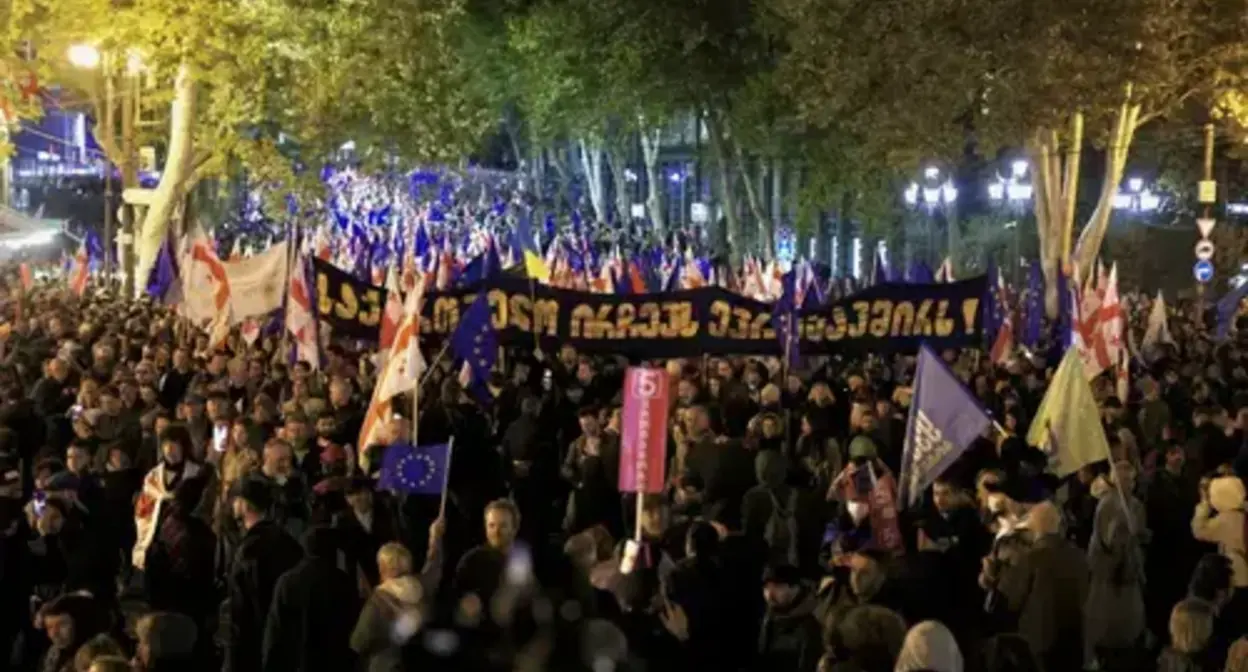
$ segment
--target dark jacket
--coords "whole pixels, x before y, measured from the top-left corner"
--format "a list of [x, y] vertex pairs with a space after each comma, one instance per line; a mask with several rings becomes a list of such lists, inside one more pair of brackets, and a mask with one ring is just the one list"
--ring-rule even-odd
[[358, 574], [362, 574], [370, 587], [377, 587], [379, 578], [376, 556], [381, 546], [389, 542], [399, 540], [399, 532], [392, 514], [382, 501], [376, 501], [373, 509], [371, 530], [366, 530], [353, 511], [348, 509], [333, 516], [332, 526], [338, 533], [346, 558], [348, 571], [354, 580]]
[[821, 626], [814, 614], [816, 601], [812, 592], [804, 587], [793, 603], [784, 609], [769, 608], [764, 618], [759, 638], [758, 658], [754, 667], [759, 670], [814, 670], [823, 652]]
[[261, 669], [262, 641], [270, 605], [279, 577], [298, 563], [302, 555], [299, 544], [272, 521], [262, 520], [245, 533], [236, 551], [228, 578], [228, 606], [229, 628], [225, 671], [230, 672], [242, 672]]
[[355, 582], [344, 572], [336, 567], [333, 559], [309, 556], [278, 580], [264, 630], [262, 657], [265, 672], [300, 672], [316, 670], [353, 670], [355, 656], [348, 645], [360, 605]]
[[147, 551], [144, 574], [145, 590], [152, 610], [177, 612], [190, 616], [200, 627], [215, 609], [217, 601], [214, 565], [216, 546], [216, 536], [205, 521], [183, 511], [176, 503], [169, 508], [174, 509], [160, 524], [155, 538]]
[[1083, 661], [1084, 608], [1089, 588], [1089, 571], [1085, 553], [1058, 535], [1050, 535], [1038, 540], [1013, 564], [1003, 570], [997, 588], [1011, 611], [1018, 614], [1018, 631], [1037, 654], [1049, 661], [1053, 655], [1069, 655], [1069, 660], [1081, 665]]

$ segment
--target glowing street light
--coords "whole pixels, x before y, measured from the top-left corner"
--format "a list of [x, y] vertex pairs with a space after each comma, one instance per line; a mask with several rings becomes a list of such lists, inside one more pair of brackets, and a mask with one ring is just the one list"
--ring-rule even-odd
[[1113, 198], [1113, 208], [1119, 210], [1128, 210], [1136, 212], [1153, 212], [1159, 210], [1163, 200], [1161, 196], [1145, 187], [1143, 178], [1133, 177], [1126, 180], [1126, 189], [1118, 191]]
[[68, 51], [68, 58], [71, 64], [78, 68], [91, 70], [96, 69], [100, 66], [102, 59], [101, 52], [95, 46], [87, 44], [77, 44], [71, 46]]

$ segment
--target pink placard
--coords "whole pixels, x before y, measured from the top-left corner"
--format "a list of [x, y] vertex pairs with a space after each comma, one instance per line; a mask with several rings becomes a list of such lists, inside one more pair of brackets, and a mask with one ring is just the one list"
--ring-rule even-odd
[[669, 405], [669, 376], [663, 369], [643, 367], [630, 367], [625, 374], [623, 397], [620, 462], [618, 487], [621, 492], [661, 493], [664, 489], [667, 446], [667, 428]]

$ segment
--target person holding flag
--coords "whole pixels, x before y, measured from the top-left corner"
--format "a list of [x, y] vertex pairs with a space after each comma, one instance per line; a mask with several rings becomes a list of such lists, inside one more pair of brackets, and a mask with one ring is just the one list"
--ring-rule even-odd
[[[1143, 553], [1140, 547], [1148, 538], [1143, 504], [1131, 494], [1135, 483], [1134, 467], [1128, 461], [1114, 462], [1111, 474], [1098, 490], [1094, 483], [1093, 494], [1101, 493], [1094, 518], [1088, 556], [1091, 579], [1087, 594], [1086, 627], [1083, 640], [1085, 660], [1117, 660], [1134, 646], [1144, 630], [1145, 616], [1143, 596]], [[1092, 463], [1112, 460], [1110, 451], [1094, 396], [1083, 369], [1083, 359], [1075, 348], [1067, 351], [1038, 409], [1027, 438], [1029, 443], [1042, 449], [1049, 457], [1050, 470], [1059, 477], [1065, 477]]]

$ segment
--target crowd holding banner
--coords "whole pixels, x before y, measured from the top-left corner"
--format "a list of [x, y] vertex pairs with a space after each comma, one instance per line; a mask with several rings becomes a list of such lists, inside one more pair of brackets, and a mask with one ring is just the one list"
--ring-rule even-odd
[[[0, 601], [17, 610], [0, 637], [15, 669], [63, 669], [78, 654], [129, 644], [123, 618], [137, 599], [148, 609], [130, 652], [142, 669], [349, 669], [690, 669], [830, 671], [1211, 670], [1248, 662], [1248, 571], [1242, 571], [1248, 447], [1248, 351], [1238, 337], [1215, 349], [1199, 307], [1120, 291], [1112, 267], [1079, 286], [1061, 279], [1058, 320], [1043, 319], [1044, 288], [1037, 272], [1025, 288], [1008, 288], [996, 272], [955, 282], [951, 271], [894, 273], [877, 257], [870, 284], [844, 285], [806, 263], [717, 265], [684, 248], [655, 263], [619, 255], [591, 262], [593, 248], [483, 238], [466, 256], [432, 243], [376, 274], [319, 254], [317, 237], [232, 260], [221, 260], [209, 235], [170, 242], [148, 288], [154, 301], [131, 301], [66, 282], [7, 281], [11, 307], [27, 311], [4, 339], [11, 369], [0, 369], [1, 422], [24, 439], [0, 444], [25, 510], [8, 529]], [[29, 619], [30, 596], [45, 599]]]

